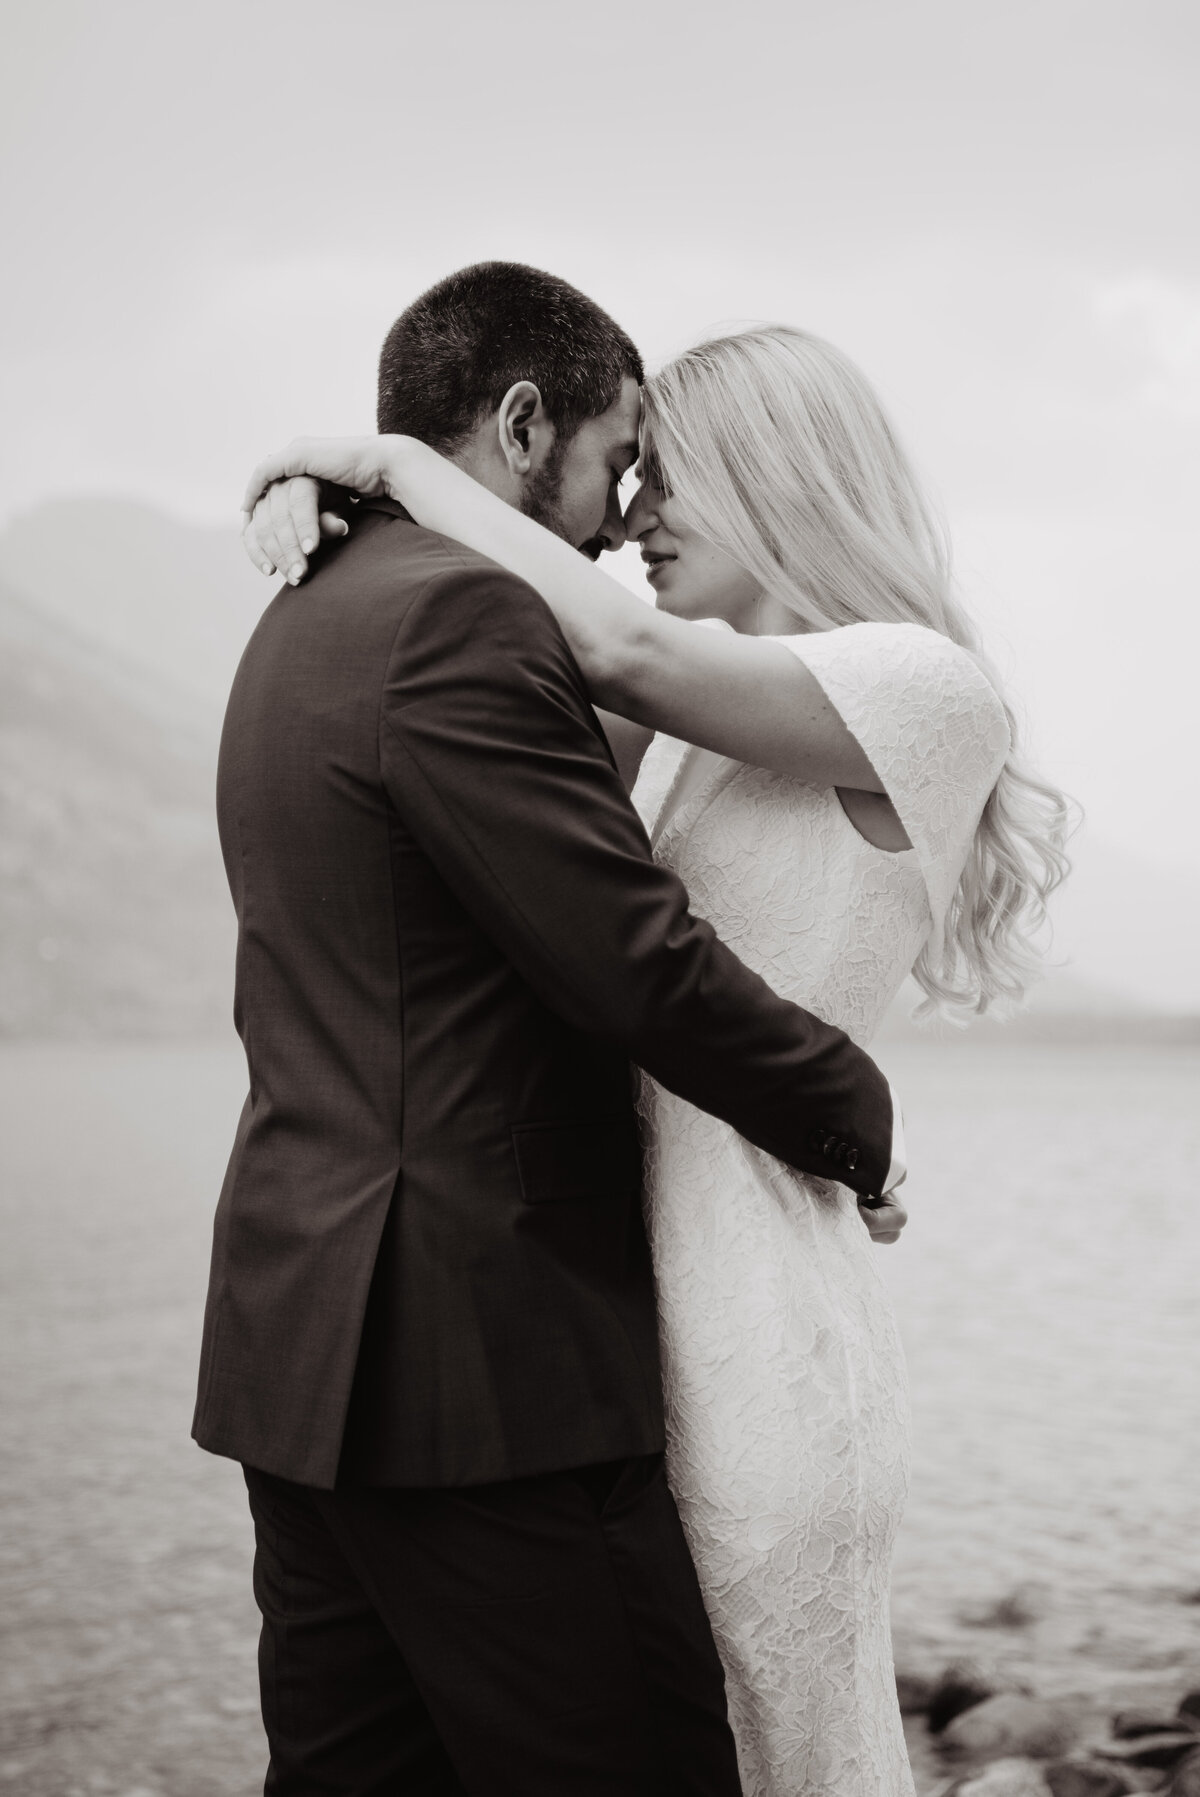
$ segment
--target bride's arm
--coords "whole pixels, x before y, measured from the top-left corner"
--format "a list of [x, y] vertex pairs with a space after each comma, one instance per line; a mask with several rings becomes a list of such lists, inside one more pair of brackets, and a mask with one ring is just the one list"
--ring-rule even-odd
[[[387, 492], [422, 525], [465, 544], [518, 574], [537, 590], [554, 613], [577, 659], [595, 704], [651, 730], [659, 730], [735, 759], [822, 785], [882, 793], [882, 782], [808, 670], [780, 644], [751, 636], [697, 627], [648, 606], [563, 541], [494, 495], [452, 463], [412, 437], [381, 437], [330, 442], [300, 440], [256, 470], [248, 490], [247, 512], [272, 483], [305, 472], [369, 493]], [[287, 542], [278, 490], [271, 497], [283, 568], [303, 570], [303, 560], [294, 532]]]

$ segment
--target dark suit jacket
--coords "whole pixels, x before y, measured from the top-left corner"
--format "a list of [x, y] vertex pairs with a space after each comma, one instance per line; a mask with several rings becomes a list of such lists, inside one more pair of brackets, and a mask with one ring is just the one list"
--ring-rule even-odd
[[889, 1163], [892, 1113], [884, 1077], [845, 1036], [778, 998], [691, 914], [679, 880], [654, 864], [563, 636], [544, 602], [524, 583], [380, 502], [302, 588], [278, 594], [249, 642], [229, 698], [217, 781], [220, 836], [239, 923], [235, 1015], [251, 1083], [217, 1212], [194, 1435], [204, 1448], [325, 1489], [345, 1478], [416, 1487], [484, 1482], [659, 1450], [663, 1440], [653, 1283], [642, 1219], [629, 1061], [791, 1165], [878, 1194]]

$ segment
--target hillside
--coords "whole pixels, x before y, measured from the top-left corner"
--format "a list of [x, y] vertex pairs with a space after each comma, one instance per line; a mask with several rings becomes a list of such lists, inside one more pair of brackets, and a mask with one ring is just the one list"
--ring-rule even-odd
[[57, 620], [110, 650], [126, 665], [214, 707], [222, 706], [246, 639], [276, 587], [249, 565], [236, 530], [203, 529], [183, 524], [148, 507], [124, 499], [78, 498], [42, 504], [14, 519], [0, 535], [0, 583], [49, 620]]
[[56, 1036], [205, 1033], [229, 1028], [234, 925], [216, 837], [212, 795], [217, 718], [183, 693], [147, 684], [141, 675], [0, 588], [0, 1034]]

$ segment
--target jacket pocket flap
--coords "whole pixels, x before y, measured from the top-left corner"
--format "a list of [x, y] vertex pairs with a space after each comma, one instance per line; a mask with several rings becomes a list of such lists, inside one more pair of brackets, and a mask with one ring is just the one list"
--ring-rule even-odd
[[514, 1125], [511, 1132], [523, 1196], [530, 1203], [623, 1196], [639, 1190], [641, 1181], [641, 1155], [636, 1130], [630, 1118], [616, 1118], [597, 1121]]

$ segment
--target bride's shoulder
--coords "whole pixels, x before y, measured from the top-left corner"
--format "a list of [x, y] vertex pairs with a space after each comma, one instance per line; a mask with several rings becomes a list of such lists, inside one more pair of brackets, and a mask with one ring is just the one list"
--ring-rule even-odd
[[903, 728], [905, 740], [928, 747], [933, 740], [980, 745], [990, 759], [1008, 752], [1009, 722], [1002, 698], [975, 656], [967, 649], [936, 630], [917, 623], [872, 621], [851, 624], [793, 639], [791, 643], [841, 710], [870, 721], [874, 730]]
[[977, 666], [971, 653], [937, 630], [914, 621], [865, 621], [836, 627], [820, 634], [819, 640], [829, 645], [834, 653], [881, 653], [941, 661], [950, 664]]
[[981, 701], [1002, 704], [989, 677], [971, 651], [935, 629], [915, 622], [866, 621], [847, 625], [802, 640], [818, 657], [857, 665], [864, 670], [873, 667], [893, 685], [913, 680], [925, 686], [944, 683], [952, 688], [975, 692]]

